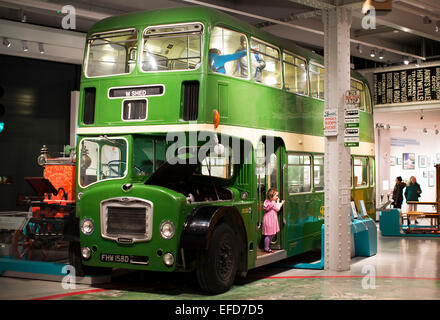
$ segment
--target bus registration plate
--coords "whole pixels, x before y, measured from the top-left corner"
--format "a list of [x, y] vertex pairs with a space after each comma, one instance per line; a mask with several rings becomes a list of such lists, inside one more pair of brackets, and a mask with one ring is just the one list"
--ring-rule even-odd
[[100, 254], [100, 261], [103, 262], [107, 262], [126, 263], [130, 263], [130, 256], [126, 255], [114, 254]]

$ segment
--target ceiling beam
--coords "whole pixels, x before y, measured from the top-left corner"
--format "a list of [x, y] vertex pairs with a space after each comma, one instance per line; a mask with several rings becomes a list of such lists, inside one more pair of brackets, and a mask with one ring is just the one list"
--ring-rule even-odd
[[380, 34], [393, 32], [395, 29], [385, 26], [380, 26], [375, 29], [368, 30], [362, 29], [355, 30], [353, 33], [354, 37], [359, 37], [375, 35]]
[[[318, 35], [324, 36], [324, 31], [319, 30], [315, 28], [311, 28], [278, 20], [257, 15], [252, 14], [245, 12], [225, 7], [211, 4], [203, 2], [196, 0], [182, 0], [182, 1], [194, 4], [201, 5], [213, 8], [224, 11], [246, 16], [256, 18], [260, 20], [271, 22], [275, 24], [280, 25], [286, 26]], [[352, 43], [359, 43], [368, 47], [380, 49], [400, 55], [405, 55], [417, 59], [425, 60], [425, 57], [405, 52], [374, 43], [367, 42], [352, 38], [350, 39]], [[312, 1], [316, 4], [316, 0]], [[296, 0], [288, 0], [291, 1], [298, 1]], [[297, 0], [302, 1], [304, 0]]]
[[[5, 38], [12, 44], [8, 47], [3, 45], [0, 46], [0, 54], [19, 56], [30, 58], [78, 64], [82, 64], [86, 39], [86, 33], [76, 32], [45, 27], [26, 23], [4, 20], [0, 19], [0, 36]], [[23, 40], [27, 41], [28, 49], [27, 53], [23, 49]], [[40, 53], [39, 47], [39, 43], [43, 43], [44, 54]]]
[[[0, 0], [0, 6], [15, 9], [21, 10], [26, 9], [30, 10], [34, 12], [39, 12], [44, 14], [59, 15], [58, 11], [61, 11], [65, 4], [60, 4], [43, 1], [33, 0]], [[82, 9], [75, 6], [75, 13], [77, 17], [78, 17], [95, 21], [101, 20], [110, 16], [112, 16], [112, 14]]]
[[331, 4], [326, 3], [318, 0], [287, 0], [290, 2], [306, 6], [321, 10], [331, 9], [335, 8], [335, 6]]
[[[432, 24], [430, 25], [423, 24], [422, 18], [420, 16], [396, 8], [392, 8], [394, 9], [386, 15], [382, 16], [376, 15], [376, 21], [377, 25], [385, 26], [405, 32], [424, 38], [431, 39], [431, 40], [440, 41], [440, 35], [435, 32], [435, 28]], [[366, 16], [359, 10], [353, 10], [353, 16], [362, 19]]]

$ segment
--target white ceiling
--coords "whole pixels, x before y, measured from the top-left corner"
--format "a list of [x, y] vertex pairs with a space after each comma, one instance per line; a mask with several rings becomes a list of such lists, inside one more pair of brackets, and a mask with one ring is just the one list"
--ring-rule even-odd
[[[422, 110], [409, 110], [398, 112], [400, 111], [389, 111], [381, 112], [380, 110], [376, 110], [374, 116], [374, 122], [384, 124], [385, 126], [389, 124], [393, 130], [393, 128], [398, 129], [402, 128], [402, 130], [404, 125], [411, 131], [415, 131], [422, 132], [423, 128], [425, 128], [431, 133], [436, 129], [440, 129], [440, 110]], [[423, 115], [423, 119], [421, 119], [422, 113]], [[419, 107], [423, 109], [423, 106]], [[440, 134], [439, 137], [440, 140]]]

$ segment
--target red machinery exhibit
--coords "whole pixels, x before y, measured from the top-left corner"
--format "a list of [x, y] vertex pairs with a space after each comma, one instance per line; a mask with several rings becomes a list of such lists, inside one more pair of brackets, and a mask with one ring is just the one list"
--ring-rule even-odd
[[67, 251], [68, 243], [64, 237], [66, 228], [68, 228], [70, 219], [73, 215], [75, 207], [75, 160], [73, 156], [69, 157], [63, 157], [51, 158], [46, 147], [44, 145], [38, 158], [38, 164], [44, 167], [43, 173], [43, 177], [26, 177], [25, 179], [37, 196], [26, 197], [26, 201], [29, 206], [29, 212], [27, 224], [22, 229], [15, 232], [13, 240], [13, 252], [16, 259], [37, 260], [45, 261], [50, 250], [64, 249]]

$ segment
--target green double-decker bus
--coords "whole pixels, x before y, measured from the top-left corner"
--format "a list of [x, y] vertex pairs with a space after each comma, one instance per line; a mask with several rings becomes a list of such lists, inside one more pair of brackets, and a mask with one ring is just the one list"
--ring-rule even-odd
[[[81, 84], [80, 108], [78, 118], [76, 208], [77, 226], [76, 241], [71, 242], [70, 259], [79, 274], [97, 272], [107, 267], [170, 272], [196, 272], [200, 287], [205, 291], [216, 293], [227, 291], [237, 279], [246, 277], [248, 270], [320, 247], [324, 202], [324, 139], [323, 135], [324, 75], [323, 57], [267, 33], [226, 14], [202, 7], [187, 7], [129, 14], [105, 19], [95, 24], [88, 33]], [[352, 71], [352, 88], [361, 91], [360, 146], [352, 149], [352, 196], [355, 201], [363, 199], [369, 212], [374, 214], [374, 142], [371, 95], [366, 80]], [[262, 239], [263, 203], [270, 188], [276, 188], [285, 204], [278, 214], [280, 230], [271, 240], [271, 253], [263, 252]]]

